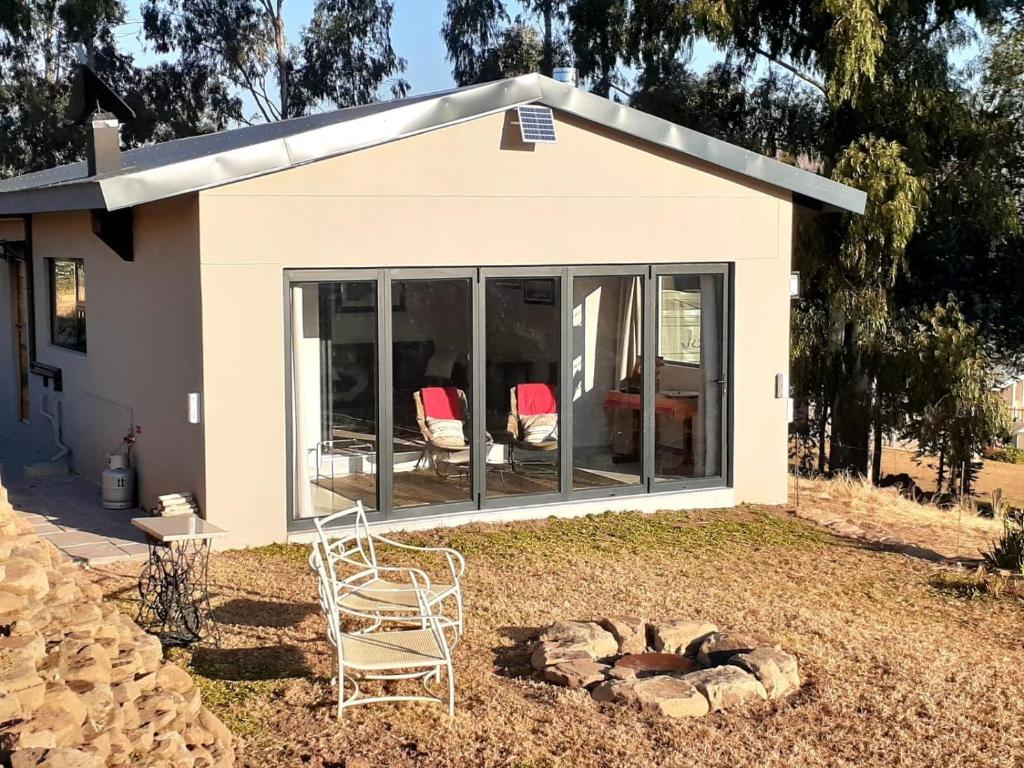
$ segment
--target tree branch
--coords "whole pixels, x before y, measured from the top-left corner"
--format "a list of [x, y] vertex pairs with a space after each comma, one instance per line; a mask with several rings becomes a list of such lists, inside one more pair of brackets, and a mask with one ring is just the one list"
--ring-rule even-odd
[[783, 68], [805, 82], [813, 86], [827, 96], [827, 90], [823, 82], [803, 72], [795, 66], [785, 61], [778, 58], [767, 51], [755, 45], [752, 49], [754, 53], [762, 56], [771, 62]]
[[[247, 89], [252, 96], [258, 108], [267, 122], [273, 122], [274, 120], [268, 112], [264, 104], [260, 99], [260, 94], [256, 86], [252, 81], [243, 67], [239, 66], [235, 61], [234, 68], [241, 76], [243, 82], [237, 83]], [[266, 97], [264, 92], [264, 100]]]
[[628, 98], [631, 99], [633, 98], [635, 94], [628, 91], [608, 79], [607, 82], [609, 88], [613, 89], [621, 93]]

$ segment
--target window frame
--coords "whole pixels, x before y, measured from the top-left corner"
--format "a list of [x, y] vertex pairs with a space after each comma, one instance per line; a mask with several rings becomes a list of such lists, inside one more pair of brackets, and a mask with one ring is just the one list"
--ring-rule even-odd
[[664, 343], [663, 314], [664, 308], [662, 299], [664, 291], [662, 281], [667, 277], [673, 277], [677, 275], [670, 273], [660, 273], [654, 283], [658, 295], [656, 301], [659, 315], [656, 319], [656, 357], [662, 361], [664, 365], [678, 366], [689, 368], [700, 368], [703, 364], [703, 351], [702, 347], [698, 349], [698, 358], [696, 362], [691, 362], [667, 358], [665, 354]]
[[[85, 260], [81, 258], [54, 257], [48, 259], [49, 290], [50, 308], [50, 342], [52, 346], [87, 355], [87, 318], [86, 301], [79, 298], [85, 283]], [[80, 340], [75, 343], [69, 343], [59, 340], [57, 330], [58, 326], [57, 305], [57, 263], [73, 264], [75, 275], [74, 295], [75, 307], [76, 337]]]

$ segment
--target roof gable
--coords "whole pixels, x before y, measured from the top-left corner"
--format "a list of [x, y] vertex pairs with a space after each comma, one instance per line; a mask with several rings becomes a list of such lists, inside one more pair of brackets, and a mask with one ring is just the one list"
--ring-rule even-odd
[[123, 153], [124, 166], [118, 173], [88, 177], [84, 162], [0, 181], [0, 215], [87, 208], [114, 210], [239, 181], [457, 124], [524, 104], [539, 103], [793, 193], [800, 202], [810, 201], [828, 209], [863, 213], [866, 193], [540, 75], [532, 74], [496, 82], [162, 143]]

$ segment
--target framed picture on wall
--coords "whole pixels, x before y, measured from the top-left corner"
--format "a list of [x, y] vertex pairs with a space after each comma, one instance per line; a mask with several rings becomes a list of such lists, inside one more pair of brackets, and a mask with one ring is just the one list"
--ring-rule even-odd
[[[337, 310], [343, 312], [373, 312], [376, 308], [376, 283], [368, 282], [347, 282], [341, 284]], [[404, 283], [392, 283], [392, 310], [397, 311], [404, 311], [406, 307], [406, 287]]]
[[534, 304], [555, 305], [556, 281], [552, 278], [528, 278], [523, 280], [523, 299], [525, 304]]

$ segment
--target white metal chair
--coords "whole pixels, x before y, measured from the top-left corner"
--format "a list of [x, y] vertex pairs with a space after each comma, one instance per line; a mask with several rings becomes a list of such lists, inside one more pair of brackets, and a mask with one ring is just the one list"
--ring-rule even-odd
[[[461, 581], [465, 568], [464, 557], [454, 549], [439, 547], [421, 547], [402, 543], [371, 532], [362, 503], [358, 501], [354, 507], [315, 520], [320, 545], [323, 550], [327, 573], [336, 587], [337, 610], [351, 616], [368, 619], [373, 623], [362, 632], [372, 632], [385, 621], [403, 624], [421, 624], [421, 609], [416, 579], [425, 584], [427, 607], [433, 612], [439, 612], [443, 601], [454, 600], [457, 640], [464, 630], [464, 614]], [[451, 582], [433, 584], [421, 569], [383, 565], [378, 562], [377, 545], [395, 548], [404, 552], [434, 555], [444, 560]], [[340, 533], [335, 529], [339, 522], [350, 517], [353, 523], [352, 529]]]
[[[449, 717], [454, 715], [455, 679], [451, 653], [452, 645], [444, 633], [447, 628], [456, 629], [455, 622], [435, 614], [428, 604], [431, 593], [429, 578], [419, 569], [409, 569], [418, 606], [417, 616], [406, 615], [404, 620], [420, 622], [420, 629], [350, 633], [342, 632], [341, 615], [337, 600], [339, 593], [338, 586], [330, 573], [329, 558], [325, 554], [322, 543], [316, 542], [309, 562], [317, 577], [320, 602], [327, 620], [327, 636], [334, 649], [337, 666], [338, 701], [337, 716], [343, 720], [345, 708], [361, 704], [389, 701], [422, 701], [447, 705]], [[400, 680], [419, 680], [423, 686], [425, 694], [365, 696], [358, 685], [363, 680], [389, 681]], [[430, 682], [439, 682], [442, 669], [447, 677], [447, 699], [430, 692]], [[352, 694], [346, 698], [346, 684], [352, 685]]]

